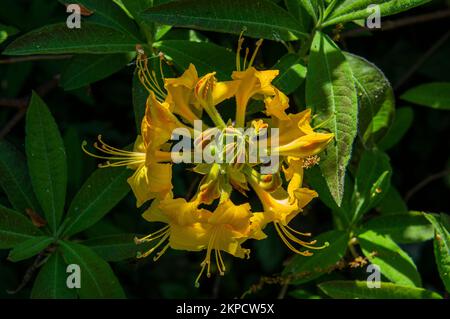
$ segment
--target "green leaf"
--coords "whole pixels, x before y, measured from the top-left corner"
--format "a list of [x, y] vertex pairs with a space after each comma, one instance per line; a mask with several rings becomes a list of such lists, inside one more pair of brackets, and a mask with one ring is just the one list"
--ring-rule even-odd
[[239, 34], [244, 30], [244, 35], [257, 38], [262, 38], [280, 41], [281, 40], [296, 40], [300, 37], [306, 36], [305, 32], [291, 15], [283, 9], [275, 4], [266, 0], [249, 0], [245, 1], [235, 0], [218, 0], [214, 1], [206, 0], [187, 0], [172, 2], [148, 9], [142, 15], [144, 20], [165, 24], [226, 33]]
[[309, 31], [313, 27], [313, 22], [317, 22], [317, 17], [314, 9], [312, 10], [313, 14], [308, 11], [310, 8], [306, 9], [302, 2], [311, 2], [308, 0], [284, 0], [285, 5], [287, 10], [298, 22], [301, 26], [301, 29]]
[[378, 204], [390, 187], [390, 180], [392, 173], [389, 157], [383, 152], [376, 150], [366, 150], [363, 154], [356, 174], [355, 185], [352, 201], [352, 213], [354, 222], [358, 221], [363, 215]]
[[365, 144], [372, 146], [384, 136], [393, 121], [395, 109], [395, 100], [393, 90], [390, 83], [381, 70], [373, 64], [361, 57], [347, 53], [345, 55], [349, 63], [352, 70], [357, 89], [360, 107], [359, 112], [358, 129], [360, 137]]
[[307, 68], [301, 63], [301, 58], [297, 55], [292, 53], [288, 53], [279, 60], [272, 68], [280, 71], [279, 75], [275, 79], [272, 83], [274, 85], [284, 93], [288, 95], [295, 91], [305, 80]]
[[448, 227], [448, 223], [447, 216], [443, 214], [440, 216], [432, 214], [425, 214], [425, 216], [433, 226], [435, 230], [434, 247], [434, 251], [436, 262], [440, 276], [446, 288], [447, 292], [450, 292], [450, 230], [446, 227]]
[[381, 273], [391, 281], [397, 284], [407, 286], [417, 287], [421, 286], [421, 280], [420, 275], [413, 261], [390, 237], [381, 235], [371, 230], [358, 234], [358, 241], [365, 256], [369, 259], [371, 263], [379, 266]]
[[154, 47], [156, 48], [172, 59], [177, 66], [183, 70], [187, 69], [190, 63], [194, 64], [200, 76], [210, 72], [217, 71], [216, 77], [220, 80], [228, 80], [231, 78], [231, 74], [235, 69], [235, 55], [228, 50], [212, 43], [198, 42], [193, 42], [182, 40], [167, 40], [154, 43]]
[[67, 266], [59, 252], [54, 252], [43, 266], [36, 277], [31, 294], [31, 298], [36, 299], [74, 299], [77, 297], [76, 290], [68, 288], [66, 283], [68, 274], [66, 272]]
[[8, 55], [54, 54], [73, 53], [101, 54], [120, 53], [124, 53], [134, 51], [138, 41], [129, 35], [120, 32], [112, 28], [89, 22], [83, 22], [81, 29], [69, 29], [65, 23], [60, 23], [46, 26], [30, 32], [18, 38], [7, 47], [3, 54]]
[[[321, 4], [317, 3], [321, 1], [313, 0], [287, 0], [289, 1], [285, 1], [287, 7], [290, 12], [294, 9], [294, 5], [296, 5], [298, 11], [303, 9], [303, 10], [308, 13], [311, 18], [315, 21], [319, 20], [318, 19], [318, 10], [321, 5]], [[296, 17], [300, 17], [303, 15], [299, 15]]]
[[65, 148], [57, 126], [54, 119], [45, 104], [37, 94], [33, 92], [27, 113], [26, 124], [26, 150], [31, 181], [37, 198], [44, 212], [45, 217], [51, 230], [56, 231], [60, 223], [63, 214], [65, 201], [67, 181], [67, 168]]
[[66, 90], [72, 90], [77, 89], [103, 79], [115, 73], [120, 70], [132, 60], [132, 54], [112, 54], [110, 55], [78, 55], [73, 57], [61, 76], [61, 86]]
[[60, 246], [63, 253], [63, 257], [67, 264], [75, 264], [79, 265], [81, 272], [81, 288], [77, 289], [79, 296], [82, 298], [96, 299], [101, 298], [125, 298], [124, 292], [117, 278], [114, 274], [110, 266], [88, 247], [71, 242], [61, 241]]
[[373, 14], [373, 10], [368, 9], [368, 5], [379, 5], [380, 13], [382, 17], [399, 13], [429, 2], [431, 0], [401, 0], [403, 1], [395, 0], [346, 0], [336, 6], [329, 17], [327, 17], [322, 25], [323, 27], [335, 24], [347, 22], [360, 19], [365, 19]]
[[389, 235], [396, 243], [405, 244], [426, 241], [432, 239], [434, 235], [434, 230], [422, 213], [418, 212], [408, 212], [410, 213], [394, 214], [380, 216], [372, 219], [362, 226], [363, 230], [371, 230], [382, 235]]
[[321, 154], [320, 166], [332, 195], [339, 207], [341, 205], [344, 189], [345, 170], [351, 156], [352, 145], [357, 132], [357, 118], [358, 108], [356, 91], [352, 73], [350, 67], [343, 54], [335, 44], [324, 34], [317, 32], [312, 43], [306, 82], [306, 99], [307, 105], [312, 107], [315, 114], [317, 114], [319, 123], [327, 121], [323, 127], [335, 134], [335, 140], [330, 143], [325, 152]]
[[391, 214], [408, 213], [408, 207], [396, 188], [391, 184], [388, 191], [382, 199], [379, 204], [377, 208], [378, 211], [383, 214]]
[[16, 262], [21, 261], [27, 259], [36, 255], [42, 251], [50, 245], [54, 240], [53, 238], [46, 236], [41, 236], [37, 237], [31, 238], [14, 247], [14, 248], [10, 253], [8, 257], [9, 261]]
[[43, 235], [41, 231], [33, 225], [31, 221], [22, 214], [13, 210], [7, 208], [0, 205], [0, 249], [7, 249], [12, 248], [36, 236]]
[[403, 107], [396, 110], [396, 115], [395, 113], [394, 121], [391, 127], [386, 134], [378, 144], [379, 148], [386, 151], [396, 145], [403, 137], [412, 125], [414, 115], [413, 110], [409, 107]]
[[319, 250], [312, 251], [313, 255], [308, 257], [296, 255], [286, 267], [282, 273], [292, 276], [291, 284], [301, 284], [315, 279], [332, 271], [340, 260], [344, 257], [346, 251], [348, 239], [348, 234], [342, 231], [333, 230], [322, 234], [316, 237], [317, 245], [322, 245], [326, 242], [328, 242], [329, 246]]
[[382, 281], [380, 288], [367, 288], [367, 282], [363, 281], [330, 281], [319, 284], [319, 287], [324, 293], [333, 298], [342, 299], [419, 299], [443, 299], [440, 295], [434, 292], [425, 289], [399, 285]]
[[151, 248], [155, 243], [150, 243], [137, 245], [133, 239], [137, 236], [134, 234], [119, 234], [115, 235], [111, 235], [105, 236], [89, 239], [82, 243], [92, 249], [95, 253], [105, 260], [111, 262], [116, 262], [132, 258], [135, 258], [138, 252], [144, 252]]
[[31, 209], [36, 212], [39, 206], [36, 199], [32, 188], [25, 158], [22, 153], [17, 150], [14, 146], [4, 140], [0, 140], [0, 186], [4, 191], [13, 207], [18, 211], [24, 213], [27, 209]]
[[427, 106], [436, 109], [446, 110], [450, 110], [450, 82], [442, 83], [436, 82], [438, 83], [429, 83], [420, 85], [409, 90], [402, 95], [401, 94], [401, 99], [413, 103], [420, 105]]
[[[111, 27], [125, 34], [127, 34], [135, 38], [137, 42], [142, 41], [139, 29], [132, 19], [119, 7], [111, 0], [77, 0], [77, 2], [93, 12], [96, 18], [102, 17], [100, 18], [109, 24], [104, 26]], [[84, 27], [83, 23], [81, 27]]]
[[99, 168], [89, 177], [77, 194], [70, 205], [66, 219], [64, 223], [65, 227], [63, 232], [63, 236], [71, 236], [88, 228], [96, 223], [125, 197], [131, 189], [127, 183], [127, 179], [131, 174], [132, 171], [124, 167], [115, 167], [113, 168]]
[[352, 216], [351, 213], [351, 199], [353, 192], [354, 186], [351, 178], [348, 173], [345, 178], [343, 199], [340, 207], [336, 203], [332, 196], [328, 187], [325, 179], [319, 167], [316, 166], [305, 171], [305, 175], [307, 183], [313, 189], [318, 192], [319, 198], [327, 207], [331, 209], [336, 216], [344, 223], [343, 227], [350, 225]]
[[301, 289], [297, 290], [296, 290], [289, 292], [289, 295], [296, 299], [322, 299], [321, 297], [317, 295]]

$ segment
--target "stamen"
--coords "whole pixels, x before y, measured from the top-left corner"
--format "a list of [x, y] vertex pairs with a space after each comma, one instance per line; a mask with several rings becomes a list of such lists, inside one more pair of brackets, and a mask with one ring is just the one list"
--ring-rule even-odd
[[245, 30], [242, 30], [239, 36], [238, 45], [236, 55], [236, 67], [237, 71], [241, 71], [241, 66], [240, 53], [242, 49], [242, 45], [244, 41], [243, 35], [244, 31]]
[[253, 64], [254, 60], [263, 42], [263, 39], [261, 39], [256, 42], [256, 46], [255, 51], [254, 51], [248, 66], [249, 69]]
[[246, 49], [243, 65], [243, 70], [246, 70], [246, 65], [249, 52], [249, 48], [246, 48]]
[[135, 237], [134, 240], [136, 244], [141, 244], [147, 242], [149, 242], [160, 237], [165, 234], [169, 231], [169, 225], [166, 226], [144, 237], [139, 239], [140, 238]]
[[[136, 257], [137, 258], [139, 259], [144, 258], [150, 255], [160, 246], [169, 238], [169, 231], [167, 231], [163, 236], [161, 240], [152, 248], [143, 254], [142, 253], [138, 253]], [[165, 250], [164, 248], [161, 252], [161, 253], [165, 252]], [[160, 257], [159, 255], [158, 259]]]
[[274, 225], [277, 232], [279, 236], [288, 248], [292, 250], [294, 252], [301, 255], [306, 256], [311, 256], [312, 254], [312, 253], [306, 250], [307, 251], [301, 251], [297, 249], [289, 242], [280, 229], [280, 227], [278, 223], [274, 221]]

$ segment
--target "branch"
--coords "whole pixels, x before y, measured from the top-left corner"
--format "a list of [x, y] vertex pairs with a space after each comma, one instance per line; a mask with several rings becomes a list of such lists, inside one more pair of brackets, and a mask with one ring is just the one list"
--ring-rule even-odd
[[416, 24], [423, 23], [436, 20], [445, 18], [450, 16], [450, 9], [446, 9], [448, 10], [443, 10], [425, 14], [408, 17], [396, 20], [391, 20], [383, 22], [383, 27], [374, 29], [364, 28], [359, 28], [352, 30], [347, 31], [342, 33], [341, 37], [345, 38], [346, 37], [352, 37], [368, 31], [387, 31]]
[[434, 181], [444, 177], [448, 175], [450, 175], [450, 167], [445, 170], [429, 176], [423, 180], [414, 187], [409, 191], [408, 192], [405, 197], [405, 202], [408, 202], [413, 195], [426, 186], [430, 183]]
[[[31, 95], [29, 95], [24, 97], [16, 99], [0, 99], [0, 106], [14, 107], [18, 109], [17, 113], [14, 116], [2, 129], [0, 132], [0, 140], [4, 138], [20, 121], [26, 113], [27, 108]], [[58, 86], [60, 77], [59, 74], [49, 81], [41, 85], [35, 90], [38, 95], [42, 97], [48, 94], [52, 90]]]
[[10, 64], [22, 62], [34, 61], [51, 60], [68, 59], [72, 57], [72, 55], [35, 55], [31, 56], [27, 56], [8, 58], [0, 60], [0, 64]]

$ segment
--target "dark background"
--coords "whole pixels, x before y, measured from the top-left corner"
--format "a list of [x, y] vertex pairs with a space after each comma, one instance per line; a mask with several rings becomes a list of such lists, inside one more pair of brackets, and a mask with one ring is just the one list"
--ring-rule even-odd
[[[236, 260], [226, 256], [228, 270], [224, 278], [214, 275], [209, 279], [204, 278], [198, 290], [193, 284], [204, 254], [169, 251], [156, 264], [149, 258], [145, 260], [131, 260], [112, 264], [113, 268], [129, 297], [145, 298], [152, 297], [174, 298], [181, 297], [238, 297], [264, 276], [276, 276], [283, 268], [283, 264], [292, 255], [274, 233], [267, 240], [251, 244], [252, 256], [250, 260]], [[130, 65], [119, 72], [88, 87], [66, 92], [60, 87], [51, 88], [44, 98], [56, 120], [65, 140], [69, 164], [69, 199], [96, 167], [96, 161], [81, 152], [80, 146], [83, 140], [93, 141], [99, 133], [112, 145], [126, 146], [135, 140], [135, 125], [131, 94], [131, 85], [134, 66]], [[393, 85], [397, 97], [410, 88], [425, 82], [450, 82], [450, 17], [375, 32], [371, 35], [352, 33], [350, 25], [341, 33], [340, 47], [361, 56], [374, 63], [384, 72]], [[450, 113], [413, 105], [414, 117], [413, 123], [400, 143], [388, 151], [394, 171], [393, 184], [403, 196], [427, 177], [443, 171], [450, 166]], [[0, 64], [0, 99], [15, 99], [29, 96], [31, 90], [49, 82], [64, 69], [68, 59]], [[0, 23], [14, 26], [25, 32], [50, 23], [64, 21], [66, 17], [65, 8], [53, 0], [22, 1], [12, 0], [0, 0]], [[130, 195], [99, 223], [83, 234], [82, 238], [118, 233], [148, 233], [153, 229], [140, 216], [143, 210], [135, 209], [134, 198]], [[411, 210], [434, 212], [450, 212], [450, 176], [437, 179], [423, 187], [410, 198], [407, 206]], [[431, 241], [425, 243], [404, 246], [417, 264], [426, 289], [444, 291], [435, 265]], [[32, 284], [32, 280], [21, 292], [11, 296], [5, 290], [18, 287], [32, 260], [14, 264], [6, 260], [8, 251], [0, 251], [0, 297], [28, 298]], [[331, 212], [316, 199], [303, 217], [296, 218], [298, 224], [316, 234], [332, 228]], [[397, 21], [423, 14], [450, 10], [446, 1], [434, 1], [430, 4], [381, 20]], [[264, 41], [261, 62], [270, 68], [286, 51], [279, 43]], [[22, 117], [4, 137], [23, 150], [24, 132], [24, 121]], [[173, 180], [177, 194], [187, 194], [192, 179], [177, 168]], [[234, 49], [237, 38], [233, 36], [206, 32], [199, 32], [214, 42]], [[15, 115], [17, 110], [0, 105], [0, 130], [4, 129]], [[281, 286], [267, 284], [258, 292], [249, 296], [274, 297], [280, 293]], [[348, 271], [326, 275], [332, 278], [344, 278], [350, 275]], [[179, 37], [187, 34], [185, 30], [173, 30], [169, 36]], [[302, 287], [314, 293], [318, 293], [313, 282]], [[6, 197], [0, 191], [0, 203], [8, 205]], [[352, 277], [365, 274], [363, 270], [353, 270]], [[397, 99], [397, 107], [410, 105]], [[0, 46], [0, 51], [9, 43], [9, 39]]]

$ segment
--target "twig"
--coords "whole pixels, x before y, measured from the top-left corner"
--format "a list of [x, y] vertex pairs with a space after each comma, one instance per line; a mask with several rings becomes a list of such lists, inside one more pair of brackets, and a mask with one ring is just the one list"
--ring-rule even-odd
[[447, 41], [450, 35], [450, 31], [449, 31], [443, 35], [433, 46], [426, 51], [424, 55], [419, 58], [412, 66], [402, 77], [396, 84], [394, 87], [395, 91], [396, 90], [404, 84], [430, 57]]
[[[0, 106], [4, 106], [13, 107], [17, 108], [18, 110], [12, 119], [4, 126], [0, 132], [0, 140], [4, 138], [20, 121], [26, 113], [26, 110], [29, 102], [30, 96], [20, 98], [16, 99], [0, 99]], [[48, 94], [52, 90], [58, 86], [60, 76], [58, 75], [51, 80], [41, 85], [35, 90], [38, 95], [42, 97]]]
[[285, 280], [287, 281], [283, 284], [281, 289], [277, 297], [277, 299], [284, 299], [285, 296], [288, 290], [289, 284], [289, 280]]
[[436, 20], [445, 18], [450, 16], [450, 9], [446, 9], [448, 10], [443, 10], [425, 14], [413, 16], [395, 20], [391, 20], [383, 22], [383, 26], [380, 28], [375, 28], [371, 29], [367, 28], [360, 28], [343, 32], [341, 35], [342, 38], [356, 36], [362, 33], [369, 31], [387, 31], [416, 24], [423, 23]]
[[72, 55], [35, 55], [31, 56], [27, 56], [17, 57], [2, 59], [0, 60], [0, 64], [10, 64], [23, 62], [36, 61], [49, 60], [53, 60], [68, 59], [72, 57]]
[[445, 170], [429, 176], [423, 180], [410, 190], [407, 193], [405, 197], [405, 202], [408, 202], [412, 196], [424, 187], [430, 183], [441, 178], [447, 176], [445, 175], [450, 175], [450, 169], [448, 168]]

